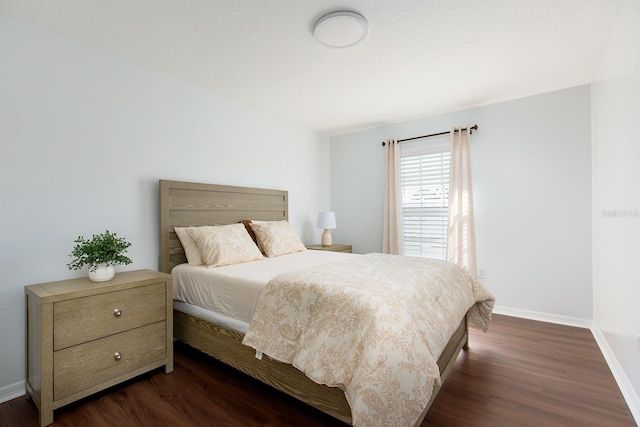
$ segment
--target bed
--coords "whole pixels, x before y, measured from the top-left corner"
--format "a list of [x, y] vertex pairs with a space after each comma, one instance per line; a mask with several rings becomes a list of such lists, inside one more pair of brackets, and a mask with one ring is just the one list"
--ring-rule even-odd
[[[159, 184], [160, 218], [160, 270], [169, 273], [176, 267], [186, 263], [185, 252], [175, 232], [175, 227], [234, 224], [248, 219], [262, 221], [277, 221], [288, 220], [288, 191], [162, 180]], [[246, 334], [238, 328], [174, 303], [174, 337], [179, 340], [229, 365], [348, 424], [352, 424], [352, 412], [344, 391], [339, 388], [318, 384], [290, 364], [279, 362], [268, 357], [259, 358], [255, 349], [241, 343]], [[442, 382], [446, 379], [461, 349], [468, 347], [468, 315], [464, 315], [451, 335], [437, 360], [437, 366]], [[414, 425], [420, 425], [440, 388], [440, 384], [434, 383], [433, 390], [427, 403]]]

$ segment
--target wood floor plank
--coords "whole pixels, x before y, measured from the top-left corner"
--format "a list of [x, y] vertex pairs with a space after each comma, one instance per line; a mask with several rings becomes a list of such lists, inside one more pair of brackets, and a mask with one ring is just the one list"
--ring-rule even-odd
[[[489, 426], [516, 425], [635, 426], [634, 420], [590, 331], [585, 329], [496, 315], [488, 333], [471, 331], [471, 349], [461, 354], [455, 366], [455, 372], [445, 384], [423, 425], [453, 426], [458, 425], [485, 425]], [[470, 398], [473, 393], [483, 397]]]
[[[423, 427], [518, 426], [637, 426], [592, 335], [590, 330], [496, 315], [488, 333], [471, 331], [470, 350], [461, 352], [452, 372], [423, 423]], [[175, 347], [174, 372], [166, 376], [161, 369], [56, 411], [54, 426], [69, 427], [74, 426], [187, 426], [258, 427], [341, 427], [345, 425], [178, 342]], [[0, 426], [38, 427], [38, 413], [32, 401], [22, 397], [0, 404]]]

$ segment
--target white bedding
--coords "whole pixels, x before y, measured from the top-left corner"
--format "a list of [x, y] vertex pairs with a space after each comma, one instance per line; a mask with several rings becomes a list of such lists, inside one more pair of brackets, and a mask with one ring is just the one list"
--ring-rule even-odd
[[201, 309], [209, 310], [220, 323], [244, 333], [252, 317], [259, 298], [268, 281], [280, 274], [326, 263], [360, 256], [353, 254], [327, 251], [307, 250], [300, 252], [251, 262], [212, 268], [182, 264], [173, 268], [172, 273], [174, 281], [174, 300], [194, 306], [190, 307], [184, 304], [175, 303], [177, 309], [194, 314], [194, 310], [199, 312], [201, 318], [204, 313]]

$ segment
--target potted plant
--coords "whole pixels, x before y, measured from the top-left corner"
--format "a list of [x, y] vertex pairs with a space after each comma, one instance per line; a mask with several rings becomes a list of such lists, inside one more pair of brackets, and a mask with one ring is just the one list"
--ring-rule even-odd
[[74, 240], [75, 246], [70, 256], [74, 259], [67, 265], [70, 270], [78, 270], [84, 267], [85, 265], [89, 267], [89, 279], [95, 282], [106, 281], [111, 280], [115, 274], [115, 266], [119, 264], [127, 265], [132, 263], [131, 259], [124, 255], [131, 243], [128, 242], [123, 238], [118, 237], [116, 233], [112, 233], [107, 230], [99, 235], [93, 235], [91, 239], [85, 239], [82, 235]]

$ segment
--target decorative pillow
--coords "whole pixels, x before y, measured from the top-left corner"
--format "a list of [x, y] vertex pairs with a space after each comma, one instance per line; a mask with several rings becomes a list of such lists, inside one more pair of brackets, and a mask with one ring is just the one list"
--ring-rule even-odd
[[203, 263], [201, 255], [198, 248], [196, 244], [189, 234], [188, 234], [187, 230], [194, 227], [174, 227], [176, 234], [184, 249], [188, 264], [193, 265], [202, 265]]
[[221, 226], [205, 226], [188, 229], [187, 231], [198, 247], [204, 264], [210, 267], [214, 267], [241, 263], [263, 259], [263, 256], [260, 251], [247, 232], [243, 224], [239, 223]]
[[250, 225], [252, 222], [252, 220], [242, 220], [241, 222], [244, 226], [246, 230], [249, 234], [252, 239], [255, 243], [257, 246], [258, 244], [257, 239], [254, 232], [251, 227]]
[[241, 220], [241, 222], [245, 227], [245, 228], [250, 235], [255, 244], [259, 246], [258, 243], [256, 236], [251, 226], [252, 223], [257, 224], [261, 224], [266, 223], [271, 221], [267, 221], [247, 220]]
[[258, 223], [252, 222], [250, 225], [256, 235], [258, 243], [262, 251], [268, 257], [273, 257], [306, 250], [306, 248], [300, 240], [291, 225], [285, 220], [277, 221], [262, 223]]

